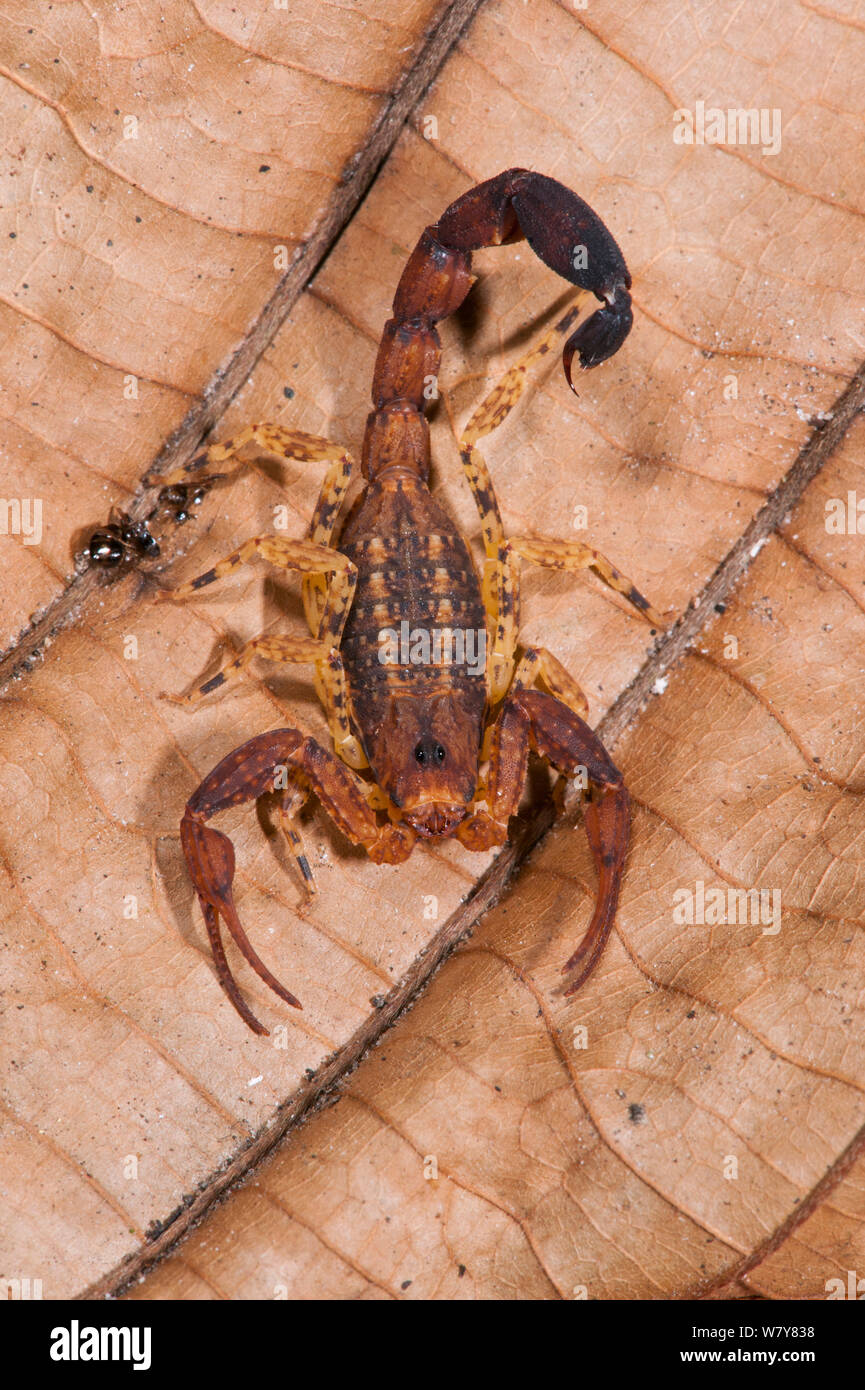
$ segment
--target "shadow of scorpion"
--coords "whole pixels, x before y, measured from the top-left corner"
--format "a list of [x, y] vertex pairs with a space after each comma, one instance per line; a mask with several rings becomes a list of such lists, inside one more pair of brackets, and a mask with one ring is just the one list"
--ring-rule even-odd
[[[629, 271], [613, 236], [589, 206], [556, 179], [513, 168], [469, 190], [424, 230], [402, 273], [377, 355], [361, 462], [364, 490], [339, 524], [353, 460], [338, 444], [274, 424], [252, 424], [229, 442], [211, 446], [163, 480], [166, 487], [180, 486], [207, 463], [223, 466], [251, 442], [286, 459], [328, 464], [307, 539], [255, 536], [192, 582], [157, 596], [182, 600], [256, 557], [303, 576], [303, 601], [310, 637], [259, 635], [215, 676], [177, 703], [195, 702], [239, 674], [255, 655], [278, 663], [311, 663], [333, 741], [333, 753], [295, 727], [257, 734], [225, 757], [191, 795], [181, 823], [182, 848], [204, 917], [219, 981], [241, 1018], [258, 1034], [268, 1033], [248, 1007], [230, 970], [220, 930], [220, 919], [253, 969], [289, 1006], [302, 1007], [259, 958], [242, 927], [233, 899], [234, 853], [230, 839], [207, 823], [217, 812], [278, 790], [280, 821], [309, 895], [317, 890], [298, 830], [298, 813], [311, 791], [345, 836], [379, 864], [406, 861], [418, 840], [455, 837], [471, 851], [504, 844], [510, 818], [517, 812], [531, 750], [565, 775], [580, 772], [590, 793], [583, 818], [599, 881], [595, 910], [585, 936], [562, 970], [576, 975], [565, 992], [573, 995], [596, 966], [614, 921], [629, 832], [629, 798], [620, 773], [587, 723], [588, 702], [574, 679], [548, 650], [519, 647], [519, 571], [523, 561], [568, 571], [590, 568], [656, 626], [664, 626], [645, 598], [602, 554], [581, 542], [505, 535], [490, 475], [476, 443], [499, 425], [521, 395], [529, 366], [559, 343], [578, 316], [575, 306], [503, 378], [472, 415], [460, 438], [460, 457], [481, 518], [485, 557], [481, 576], [452, 520], [429, 491], [429, 430], [423, 409], [442, 356], [436, 322], [455, 312], [472, 286], [471, 251], [525, 238], [536, 255], [563, 279], [593, 293], [603, 304], [564, 341], [563, 362], [568, 384], [575, 352], [583, 369], [599, 365], [619, 349], [632, 326]], [[484, 663], [465, 660], [471, 635], [485, 654]], [[408, 635], [420, 661], [392, 640]]]

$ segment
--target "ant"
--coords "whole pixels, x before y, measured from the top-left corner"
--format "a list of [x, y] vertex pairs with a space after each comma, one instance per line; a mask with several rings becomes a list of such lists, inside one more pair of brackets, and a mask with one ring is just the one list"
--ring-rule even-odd
[[84, 552], [89, 565], [104, 570], [109, 570], [139, 559], [155, 559], [161, 554], [160, 545], [150, 532], [150, 523], [161, 512], [168, 513], [177, 524], [183, 525], [192, 515], [192, 508], [199, 506], [213, 479], [209, 477], [206, 484], [175, 484], [163, 488], [158, 495], [157, 504], [145, 519], [135, 521], [125, 512], [112, 510], [108, 524], [92, 532]]

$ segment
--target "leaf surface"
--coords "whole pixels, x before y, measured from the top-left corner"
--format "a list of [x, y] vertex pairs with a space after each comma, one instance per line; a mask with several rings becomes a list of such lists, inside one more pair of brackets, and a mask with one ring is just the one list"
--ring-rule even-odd
[[[27, 621], [43, 606], [63, 619], [43, 661], [4, 691], [0, 732], [3, 1003], [0, 1162], [6, 1197], [2, 1269], [43, 1279], [46, 1298], [117, 1289], [158, 1258], [134, 1297], [518, 1297], [825, 1296], [826, 1280], [865, 1265], [862, 1192], [863, 1074], [863, 584], [861, 537], [827, 532], [826, 501], [861, 489], [862, 308], [855, 140], [861, 33], [814, 9], [797, 25], [752, 9], [683, 19], [681, 11], [487, 0], [431, 85], [430, 37], [448, 6], [300, 6], [290, 27], [270, 6], [178, 8], [164, 37], [117, 13], [96, 30], [75, 7], [31, 34], [14, 27], [3, 95], [9, 122], [24, 121], [4, 285], [7, 494], [45, 498], [41, 544], [0, 537], [9, 661], [29, 659]], [[297, 585], [254, 565], [183, 606], [153, 603], [154, 584], [179, 585], [279, 518], [303, 535], [320, 480], [313, 467], [261, 457], [206, 498], [194, 522], [166, 536], [164, 565], [109, 586], [68, 576], [81, 531], [133, 499], [212, 423], [216, 439], [268, 418], [360, 447], [378, 338], [403, 263], [421, 231], [467, 186], [518, 163], [570, 184], [609, 222], [634, 274], [636, 325], [621, 354], [567, 390], [556, 362], [534, 370], [532, 391], [485, 447], [508, 530], [589, 539], [683, 628], [653, 650], [650, 629], [592, 579], [526, 571], [523, 639], [550, 647], [580, 681], [634, 798], [633, 833], [616, 932], [595, 975], [575, 998], [562, 998], [560, 968], [588, 924], [596, 884], [583, 832], [571, 813], [527, 854], [550, 818], [540, 778], [514, 846], [493, 862], [451, 844], [418, 852], [400, 868], [372, 866], [314, 809], [304, 828], [321, 895], [307, 910], [268, 815], [244, 807], [219, 820], [238, 850], [238, 910], [260, 954], [305, 1005], [289, 1012], [232, 953], [242, 991], [274, 1035], [254, 1038], [220, 991], [179, 848], [179, 815], [196, 782], [242, 740], [285, 723], [325, 736], [308, 669], [265, 667], [189, 713], [158, 698], [193, 686], [257, 632], [301, 630]], [[459, 471], [456, 434], [484, 393], [569, 299], [524, 245], [481, 253], [467, 311], [442, 325], [441, 398], [433, 415], [434, 485], [476, 547], [480, 526]], [[783, 111], [781, 150], [675, 144], [672, 113], [699, 101]], [[391, 93], [417, 76], [419, 99], [363, 202], [340, 202], [346, 165], [369, 158]], [[768, 920], [687, 924], [675, 908], [696, 888], [766, 892]], [[282, 288], [273, 247], [297, 251], [344, 228], [302, 294]], [[210, 1211], [212, 1200], [243, 1174], [251, 1180]], [[340, 1103], [306, 1117], [336, 1082]], [[473, 933], [432, 978], [440, 958], [469, 927]], [[138, 114], [139, 139], [123, 139], [123, 116]], [[51, 62], [64, 23], [65, 68]]]

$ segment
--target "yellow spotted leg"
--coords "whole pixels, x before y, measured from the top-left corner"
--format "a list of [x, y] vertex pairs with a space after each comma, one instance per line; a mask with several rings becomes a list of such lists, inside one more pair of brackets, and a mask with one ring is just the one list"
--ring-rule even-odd
[[[520, 398], [525, 386], [529, 367], [552, 350], [571, 327], [579, 312], [579, 305], [574, 305], [529, 352], [510, 368], [474, 412], [460, 437], [461, 460], [480, 515], [486, 557], [481, 584], [491, 641], [488, 668], [491, 705], [503, 699], [513, 681], [520, 624], [520, 561], [571, 571], [590, 568], [611, 588], [623, 595], [651, 624], [663, 629], [663, 620], [629, 579], [599, 551], [580, 542], [528, 537], [506, 537], [489, 470], [476, 443], [499, 426]], [[584, 719], [586, 712], [585, 696], [569, 673], [545, 648], [534, 649], [537, 662], [536, 680], [541, 679], [547, 688]]]
[[165, 697], [178, 704], [192, 705], [239, 675], [256, 655], [279, 663], [313, 662], [337, 753], [353, 767], [365, 765], [361, 748], [351, 729], [350, 701], [342, 662], [338, 649], [345, 621], [353, 600], [357, 578], [356, 567], [341, 552], [311, 541], [268, 535], [250, 539], [203, 574], [176, 589], [158, 592], [157, 599], [184, 600], [259, 556], [282, 570], [292, 570], [324, 579], [325, 601], [314, 638], [260, 635], [247, 643], [239, 654], [224, 665], [219, 672], [187, 695]]

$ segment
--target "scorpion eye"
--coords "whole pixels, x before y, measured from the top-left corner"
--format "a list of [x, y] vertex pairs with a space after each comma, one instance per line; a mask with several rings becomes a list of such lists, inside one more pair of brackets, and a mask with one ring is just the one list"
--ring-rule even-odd
[[418, 763], [422, 766], [429, 766], [440, 765], [444, 762], [446, 754], [443, 746], [428, 735], [418, 743], [414, 751], [414, 755]]

